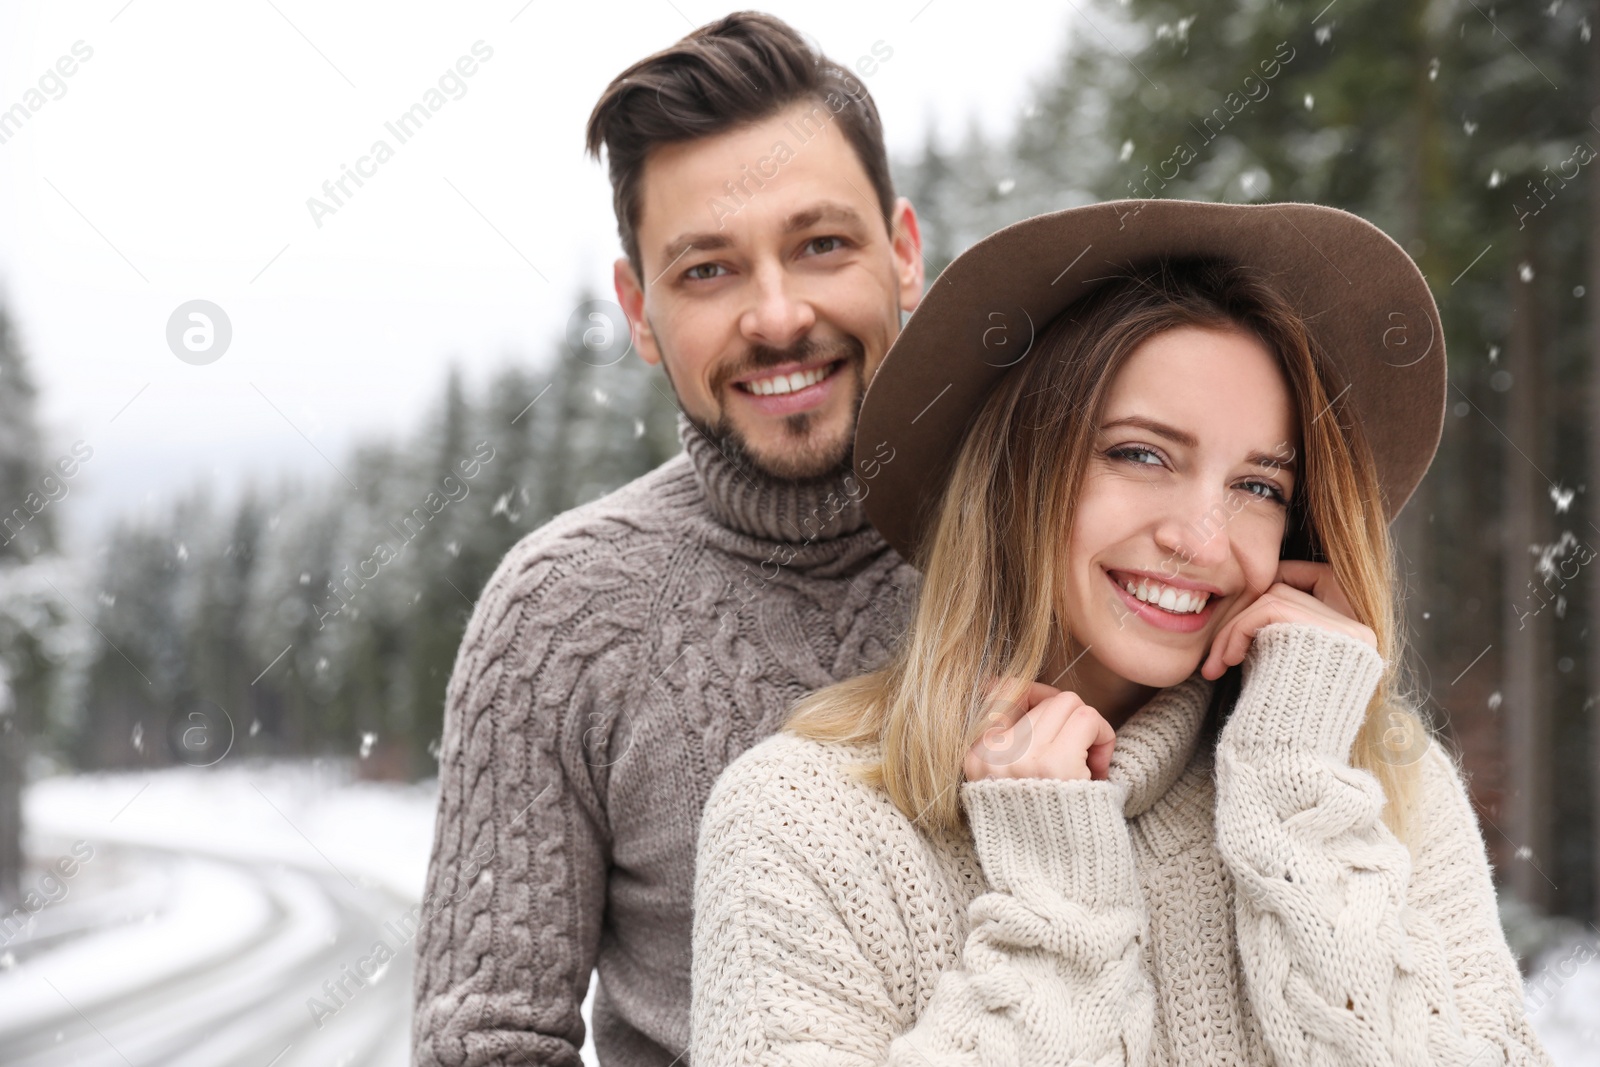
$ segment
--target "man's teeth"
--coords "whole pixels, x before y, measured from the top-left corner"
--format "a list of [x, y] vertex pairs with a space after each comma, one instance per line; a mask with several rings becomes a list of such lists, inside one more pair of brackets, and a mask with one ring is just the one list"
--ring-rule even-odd
[[1178, 590], [1144, 579], [1137, 582], [1125, 579], [1122, 584], [1129, 593], [1141, 600], [1173, 613], [1196, 613], [1203, 610], [1211, 595], [1202, 591]]
[[813, 369], [744, 382], [740, 385], [746, 391], [756, 395], [778, 395], [790, 393], [817, 383], [827, 377], [834, 365], [830, 363]]

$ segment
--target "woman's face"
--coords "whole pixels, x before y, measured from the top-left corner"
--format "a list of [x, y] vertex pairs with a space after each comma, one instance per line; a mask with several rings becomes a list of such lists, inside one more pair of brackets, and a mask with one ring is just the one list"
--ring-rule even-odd
[[1288, 385], [1272, 353], [1257, 338], [1242, 332], [1180, 327], [1155, 335], [1136, 348], [1113, 380], [1086, 472], [1069, 542], [1067, 607], [1079, 670], [1160, 689], [1183, 681], [1199, 666], [1223, 623], [1267, 589], [1274, 582], [1295, 480], [1297, 435]]

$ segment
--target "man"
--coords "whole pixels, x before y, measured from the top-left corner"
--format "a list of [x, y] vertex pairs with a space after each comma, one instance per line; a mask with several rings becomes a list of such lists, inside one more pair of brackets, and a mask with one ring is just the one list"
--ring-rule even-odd
[[502, 562], [479, 599], [448, 687], [438, 820], [417, 951], [415, 1063], [577, 1065], [585, 1031], [579, 1008], [598, 965], [593, 1038], [603, 1067], [662, 1067], [687, 1061], [693, 856], [702, 804], [721, 768], [778, 727], [794, 700], [825, 684], [881, 666], [902, 629], [916, 575], [867, 524], [862, 503], [871, 483], [849, 473], [853, 431], [864, 389], [924, 286], [916, 214], [892, 189], [877, 111], [861, 82], [774, 17], [740, 12], [706, 26], [617, 76], [590, 115], [588, 150], [606, 150], [622, 247], [614, 282], [641, 357], [662, 366], [677, 397], [683, 454], [608, 496], [563, 515], [523, 539]]

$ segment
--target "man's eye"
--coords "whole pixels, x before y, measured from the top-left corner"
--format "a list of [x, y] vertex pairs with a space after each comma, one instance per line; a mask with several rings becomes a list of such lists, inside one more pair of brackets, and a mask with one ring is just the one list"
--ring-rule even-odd
[[808, 242], [808, 248], [819, 254], [823, 254], [833, 251], [842, 246], [841, 238], [831, 236], [815, 238]]
[[716, 274], [707, 272], [721, 271], [725, 269], [719, 264], [713, 263], [701, 263], [685, 270], [685, 277], [696, 280], [706, 280], [719, 276]]

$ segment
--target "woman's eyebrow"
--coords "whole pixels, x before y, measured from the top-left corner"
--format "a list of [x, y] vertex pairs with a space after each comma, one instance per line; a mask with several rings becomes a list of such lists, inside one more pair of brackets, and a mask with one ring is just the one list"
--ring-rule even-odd
[[[1116, 426], [1128, 425], [1137, 427], [1166, 438], [1186, 448], [1198, 448], [1198, 439], [1192, 434], [1145, 416], [1132, 415], [1105, 422], [1100, 429], [1102, 433]], [[1265, 468], [1282, 470], [1292, 474], [1296, 473], [1299, 468], [1291, 448], [1287, 456], [1254, 450], [1245, 457], [1246, 463]]]

